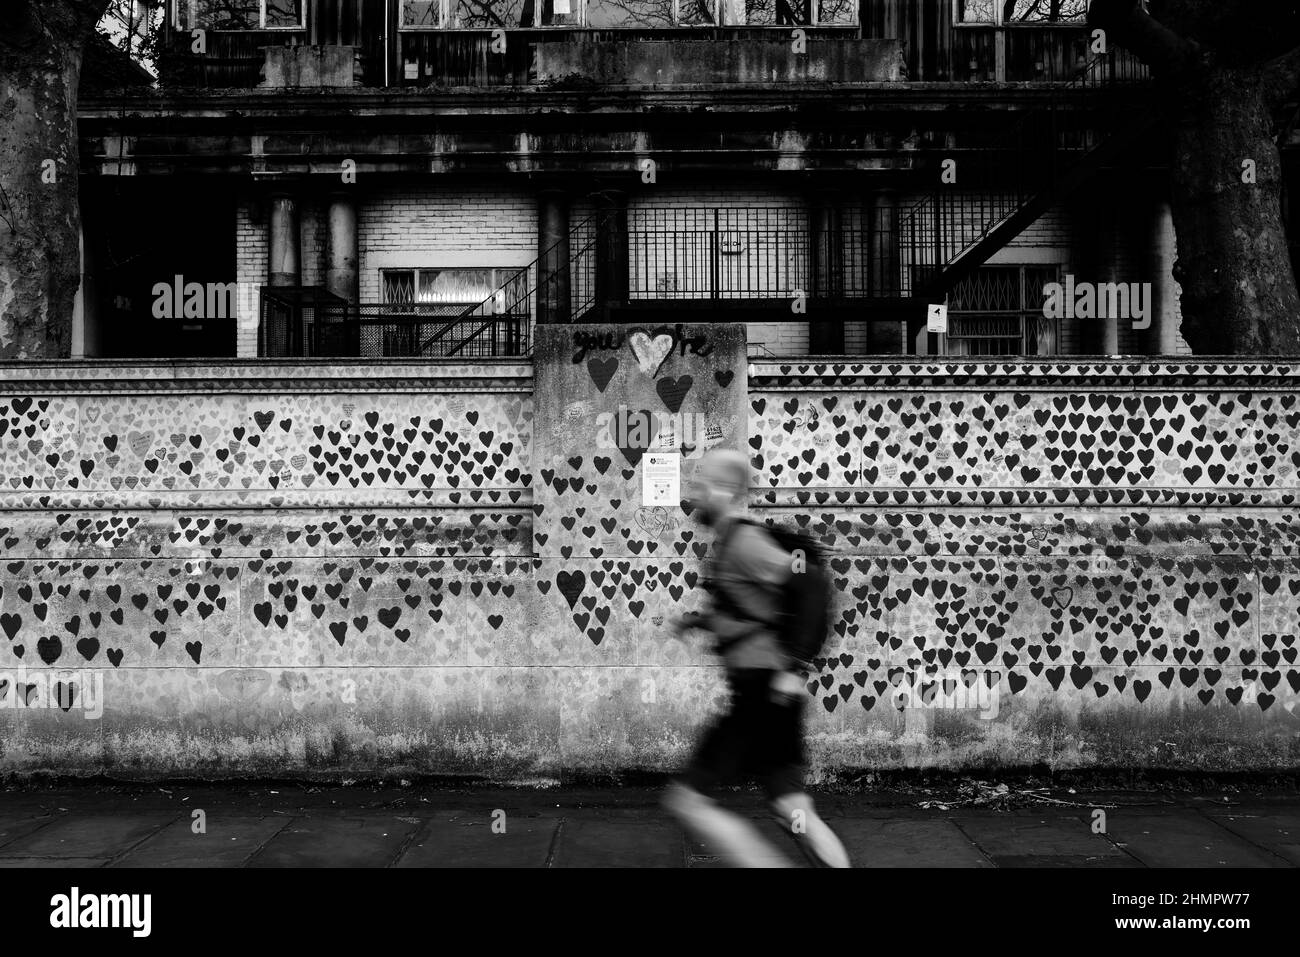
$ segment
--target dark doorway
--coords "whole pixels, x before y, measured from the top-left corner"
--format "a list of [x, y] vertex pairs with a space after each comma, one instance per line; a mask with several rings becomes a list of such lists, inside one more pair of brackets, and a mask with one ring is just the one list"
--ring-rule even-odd
[[146, 358], [235, 357], [237, 318], [227, 309], [204, 309], [200, 315], [156, 316], [157, 286], [195, 283], [206, 287], [236, 282], [235, 191], [206, 177], [202, 182], [181, 177], [115, 177], [110, 181], [86, 179], [82, 185], [82, 209], [85, 239], [85, 350], [88, 357]]

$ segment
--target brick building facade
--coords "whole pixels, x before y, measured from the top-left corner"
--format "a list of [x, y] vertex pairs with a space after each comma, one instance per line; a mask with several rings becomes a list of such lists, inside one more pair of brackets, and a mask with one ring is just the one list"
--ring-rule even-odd
[[[1096, 51], [1083, 22], [1086, 3], [1053, 5], [1053, 15], [961, 0], [869, 0], [833, 6], [637, 3], [591, 1], [534, 18], [531, 3], [486, 3], [482, 22], [455, 1], [345, 0], [215, 3], [181, 0], [168, 4], [156, 90], [85, 90], [82, 112], [87, 293], [77, 319], [77, 355], [446, 357], [526, 353], [537, 321], [744, 321], [754, 355], [845, 354], [1051, 355], [1180, 353], [1173, 239], [1163, 173], [1139, 112], [1146, 71], [1120, 50]], [[1149, 283], [1150, 327], [1125, 317], [1044, 319], [1044, 287], [1070, 275], [1081, 283]], [[185, 284], [240, 283], [238, 314], [157, 318], [155, 288], [180, 276]], [[951, 315], [947, 335], [925, 331], [925, 306], [946, 301]], [[1136, 111], [1112, 109], [1117, 88]]]

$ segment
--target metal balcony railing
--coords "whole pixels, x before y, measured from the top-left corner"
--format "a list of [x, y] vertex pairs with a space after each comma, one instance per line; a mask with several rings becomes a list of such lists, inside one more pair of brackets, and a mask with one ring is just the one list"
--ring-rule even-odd
[[[595, 303], [597, 222], [600, 212], [574, 225], [564, 241], [558, 241], [533, 262], [514, 271], [487, 297], [477, 302], [422, 302], [351, 303], [318, 287], [263, 287], [258, 354], [273, 357], [329, 357], [478, 358], [524, 356], [531, 350], [531, 328], [535, 321], [564, 322], [578, 321]], [[566, 242], [569, 254], [561, 262], [557, 258], [563, 255]]]
[[531, 317], [526, 313], [505, 311], [485, 315], [477, 303], [372, 303], [354, 304], [314, 287], [268, 287], [263, 289], [259, 354], [266, 357], [333, 358], [484, 358], [526, 355], [530, 347]]
[[890, 211], [851, 201], [820, 210], [796, 206], [766, 207], [646, 207], [629, 211], [629, 300], [788, 300], [800, 295], [821, 302], [875, 297], [896, 298], [904, 294], [897, 259], [897, 237]]

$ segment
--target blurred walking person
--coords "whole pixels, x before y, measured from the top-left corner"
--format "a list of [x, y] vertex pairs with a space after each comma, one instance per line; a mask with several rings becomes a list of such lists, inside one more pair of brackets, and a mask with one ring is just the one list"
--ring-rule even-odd
[[706, 729], [683, 775], [671, 785], [663, 803], [689, 833], [717, 852], [725, 862], [738, 867], [790, 866], [789, 860], [750, 821], [719, 806], [711, 795], [715, 789], [753, 775], [764, 786], [773, 815], [817, 867], [850, 867], [843, 844], [817, 813], [804, 787], [803, 709], [806, 697], [802, 675], [824, 640], [828, 613], [828, 580], [813, 542], [800, 534], [758, 525], [743, 516], [749, 485], [749, 465], [742, 452], [714, 448], [697, 465], [689, 500], [693, 516], [715, 532], [714, 552], [703, 573], [710, 598], [706, 612], [686, 614], [673, 623], [674, 635], [698, 628], [714, 635], [714, 649], [723, 659], [730, 698], [727, 710]]

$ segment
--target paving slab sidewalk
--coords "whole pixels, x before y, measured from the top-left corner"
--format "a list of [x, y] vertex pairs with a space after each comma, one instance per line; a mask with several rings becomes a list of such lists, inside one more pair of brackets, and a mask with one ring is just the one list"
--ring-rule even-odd
[[[0, 792], [0, 867], [126, 867], [718, 867], [707, 849], [687, 838], [658, 807], [658, 792], [648, 789], [565, 789], [396, 787], [88, 785], [10, 789]], [[824, 815], [844, 840], [856, 867], [998, 867], [1300, 867], [1300, 794], [1237, 797], [1149, 792], [1070, 793], [1070, 801], [995, 809], [954, 803], [944, 807], [900, 796], [838, 794], [818, 801]], [[755, 820], [796, 866], [807, 866], [796, 847], [768, 821], [756, 796], [740, 792], [724, 802]], [[1105, 807], [1104, 828], [1099, 828], [1095, 807]]]

